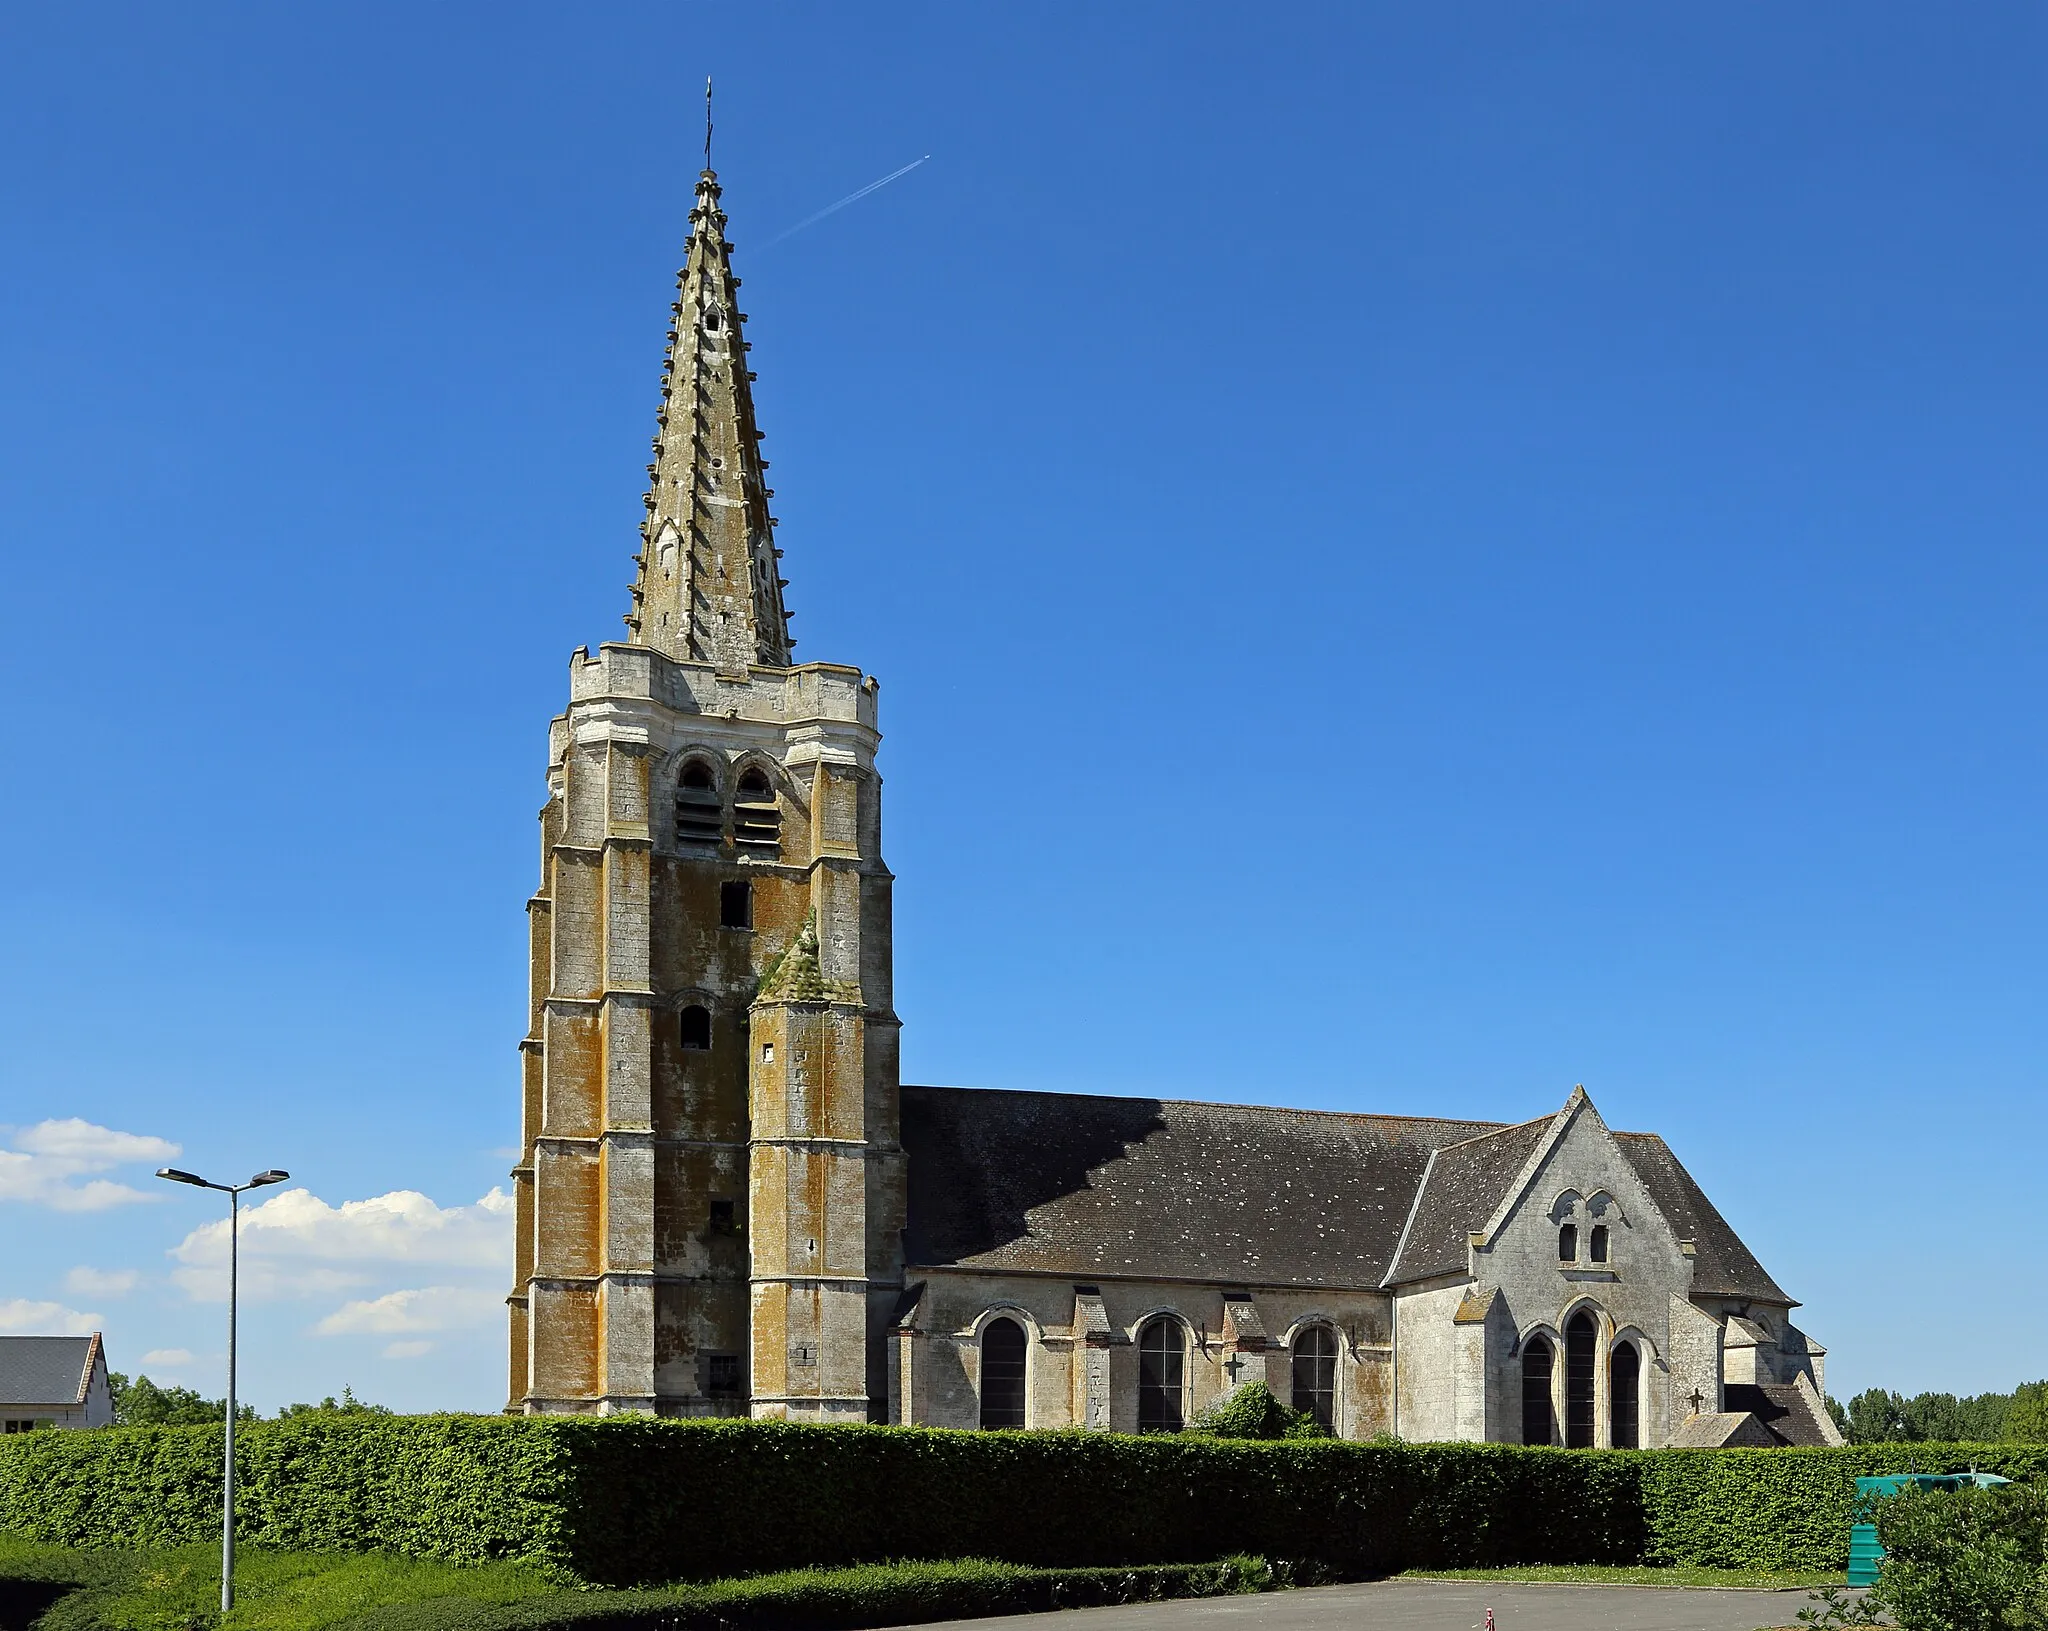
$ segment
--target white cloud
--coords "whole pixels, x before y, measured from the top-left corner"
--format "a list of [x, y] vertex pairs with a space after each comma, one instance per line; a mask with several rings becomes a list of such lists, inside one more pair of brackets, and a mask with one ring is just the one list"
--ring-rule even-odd
[[77, 1311], [56, 1303], [14, 1298], [0, 1300], [0, 1334], [19, 1335], [84, 1335], [101, 1328], [103, 1321], [98, 1313]]
[[151, 1350], [142, 1356], [140, 1363], [147, 1365], [176, 1368], [188, 1365], [193, 1361], [193, 1355], [189, 1350], [177, 1348]]
[[438, 1286], [395, 1291], [373, 1299], [352, 1301], [322, 1319], [314, 1328], [318, 1334], [331, 1335], [449, 1330], [479, 1326], [496, 1317], [504, 1302], [503, 1292], [483, 1288]]
[[46, 1205], [62, 1211], [91, 1211], [158, 1198], [126, 1184], [93, 1175], [124, 1165], [167, 1161], [179, 1154], [181, 1146], [160, 1138], [110, 1129], [75, 1118], [47, 1120], [14, 1133], [12, 1149], [0, 1149], [0, 1199]]
[[389, 1344], [382, 1350], [384, 1358], [405, 1359], [419, 1357], [431, 1351], [434, 1346], [433, 1342], [422, 1340], [404, 1340]]
[[65, 1278], [65, 1287], [68, 1291], [85, 1296], [122, 1296], [133, 1290], [141, 1277], [136, 1270], [104, 1270], [82, 1265], [70, 1269]]
[[[471, 1205], [444, 1208], [417, 1191], [398, 1191], [334, 1207], [303, 1188], [286, 1190], [243, 1212], [240, 1238], [242, 1286], [252, 1298], [329, 1294], [370, 1284], [393, 1265], [442, 1267], [501, 1276], [510, 1269], [514, 1202], [497, 1187]], [[180, 1264], [172, 1279], [196, 1299], [225, 1300], [229, 1224], [224, 1218], [193, 1230], [171, 1254]]]

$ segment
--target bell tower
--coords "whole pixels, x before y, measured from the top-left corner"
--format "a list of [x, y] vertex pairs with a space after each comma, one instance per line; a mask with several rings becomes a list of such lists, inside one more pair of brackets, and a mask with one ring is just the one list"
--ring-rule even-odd
[[508, 1410], [867, 1419], [882, 1412], [882, 1330], [900, 1288], [905, 1169], [898, 1136], [898, 1024], [892, 1007], [891, 876], [881, 860], [876, 681], [852, 667], [794, 662], [738, 297], [718, 180], [708, 166], [699, 179], [673, 315], [625, 640], [571, 656], [569, 708], [550, 725], [547, 801], [541, 812], [541, 884], [530, 904], [530, 1025], [525, 1040]]

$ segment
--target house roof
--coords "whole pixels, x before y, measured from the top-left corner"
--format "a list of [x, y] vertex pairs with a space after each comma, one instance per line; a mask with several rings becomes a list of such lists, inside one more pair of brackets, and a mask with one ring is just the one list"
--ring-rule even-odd
[[[1088, 1277], [1109, 1275], [1239, 1284], [1372, 1288], [1466, 1269], [1466, 1236], [1490, 1218], [1554, 1117], [1517, 1124], [1324, 1112], [1174, 1100], [906, 1085], [902, 1091], [902, 1141], [909, 1156], [907, 1264]], [[1695, 1241], [1695, 1292], [1789, 1302], [1656, 1135], [1617, 1133], [1619, 1146], [1678, 1235]]]
[[1669, 1441], [1670, 1447], [1716, 1448], [1731, 1447], [1771, 1447], [1780, 1442], [1746, 1409], [1693, 1415], [1675, 1429]]
[[76, 1406], [85, 1402], [100, 1341], [98, 1333], [82, 1336], [0, 1336], [0, 1405]]
[[1054, 1093], [905, 1086], [902, 1139], [909, 1156], [908, 1262], [913, 1268], [952, 1265], [996, 1271], [1039, 1271], [1082, 1278], [1113, 1274], [1238, 1284], [1376, 1287], [1389, 1265], [1430, 1152], [1489, 1129], [1489, 1123]]

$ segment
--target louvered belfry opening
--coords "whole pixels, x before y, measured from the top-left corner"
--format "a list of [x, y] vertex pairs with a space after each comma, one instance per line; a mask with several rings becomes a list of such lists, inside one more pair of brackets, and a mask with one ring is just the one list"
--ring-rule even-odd
[[749, 769], [740, 778], [735, 800], [734, 836], [739, 845], [759, 849], [779, 848], [781, 815], [773, 789], [766, 775], [758, 769]]
[[685, 766], [679, 779], [675, 805], [676, 835], [679, 843], [691, 845], [717, 845], [722, 838], [723, 825], [721, 804], [710, 769], [700, 761], [692, 761]]
[[999, 1317], [987, 1322], [980, 1339], [980, 1426], [984, 1429], [1021, 1428], [1025, 1427], [1026, 1391], [1027, 1334], [1015, 1319]]
[[1539, 1335], [1527, 1340], [1522, 1358], [1523, 1443], [1535, 1445], [1548, 1445], [1555, 1441], [1552, 1396], [1554, 1353], [1551, 1343]]
[[1595, 1386], [1598, 1338], [1597, 1325], [1589, 1313], [1581, 1311], [1569, 1323], [1566, 1330], [1567, 1365], [1566, 1442], [1569, 1447], [1591, 1448], [1595, 1441]]

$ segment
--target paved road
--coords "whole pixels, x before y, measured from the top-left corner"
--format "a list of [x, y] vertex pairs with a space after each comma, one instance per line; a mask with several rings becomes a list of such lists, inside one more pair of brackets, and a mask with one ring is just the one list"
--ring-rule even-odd
[[1394, 1580], [1265, 1594], [1079, 1610], [1062, 1613], [950, 1622], [923, 1631], [1198, 1631], [1470, 1631], [1483, 1626], [1487, 1607], [1494, 1610], [1496, 1631], [1749, 1631], [1794, 1624], [1797, 1611], [1808, 1606], [1805, 1593], [1745, 1590], [1559, 1586]]

